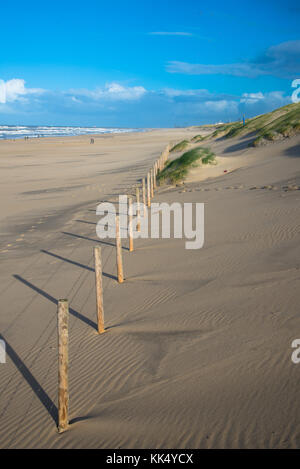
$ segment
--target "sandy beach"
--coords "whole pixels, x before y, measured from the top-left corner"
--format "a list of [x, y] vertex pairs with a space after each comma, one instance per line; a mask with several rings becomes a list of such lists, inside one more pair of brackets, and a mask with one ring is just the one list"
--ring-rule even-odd
[[[0, 448], [299, 448], [300, 430], [299, 378], [300, 366], [291, 362], [292, 341], [300, 337], [300, 287], [299, 264], [300, 220], [300, 136], [257, 148], [249, 148], [245, 137], [216, 141], [210, 145], [217, 157], [217, 166], [193, 169], [183, 186], [163, 186], [155, 192], [154, 202], [203, 202], [205, 206], [205, 241], [202, 250], [186, 250], [184, 239], [140, 239], [135, 241], [135, 250], [129, 253], [127, 240], [122, 243], [125, 281], [121, 286], [116, 280], [114, 240], [100, 240], [96, 234], [96, 205], [103, 201], [115, 201], [119, 194], [128, 194], [146, 173], [168, 143], [192, 138], [197, 132], [195, 128], [154, 130], [142, 133], [96, 136], [92, 146], [89, 136], [0, 141], [1, 186], [0, 281], [1, 302], [0, 335], [7, 347], [7, 364], [0, 364]], [[57, 434], [57, 324], [56, 307], [58, 298], [68, 298], [70, 305], [70, 429], [61, 435]], [[96, 244], [102, 246], [106, 334], [97, 335], [93, 249]]]

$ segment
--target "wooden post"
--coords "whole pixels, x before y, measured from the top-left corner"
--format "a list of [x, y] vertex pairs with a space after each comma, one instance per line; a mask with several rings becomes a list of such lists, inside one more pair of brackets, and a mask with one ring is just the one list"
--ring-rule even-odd
[[94, 258], [95, 270], [96, 292], [97, 317], [98, 333], [100, 334], [105, 331], [104, 324], [104, 318], [103, 297], [102, 274], [101, 247], [94, 247]]
[[134, 248], [133, 247], [133, 239], [132, 220], [132, 199], [130, 196], [128, 199], [128, 223], [129, 241], [129, 251], [132, 252]]
[[155, 190], [157, 188], [156, 179], [156, 163], [155, 161], [153, 172], [153, 186]]
[[68, 429], [69, 398], [68, 381], [68, 317], [69, 315], [68, 302], [65, 298], [58, 301], [57, 313], [58, 321], [58, 432], [61, 433]]
[[142, 183], [142, 196], [144, 208], [144, 217], [146, 217], [146, 197], [145, 182], [145, 178], [143, 178]]
[[150, 175], [148, 172], [147, 177], [147, 206], [149, 207], [151, 206], [150, 189]]
[[140, 192], [138, 187], [136, 187], [136, 194], [137, 212], [137, 230], [139, 233], [141, 229], [140, 222]]
[[165, 164], [167, 161], [169, 156], [170, 150], [170, 144], [168, 144], [165, 150]]
[[116, 216], [116, 251], [117, 271], [118, 282], [123, 284], [124, 279], [123, 272], [122, 253], [121, 241], [120, 234], [120, 227], [119, 216]]
[[154, 190], [153, 175], [153, 171], [151, 168], [150, 173], [150, 184], [151, 194], [151, 198], [155, 197], [154, 196]]

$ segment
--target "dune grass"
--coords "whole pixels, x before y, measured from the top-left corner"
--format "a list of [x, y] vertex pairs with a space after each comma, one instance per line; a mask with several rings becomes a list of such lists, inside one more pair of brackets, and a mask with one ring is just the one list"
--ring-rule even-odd
[[164, 169], [159, 173], [157, 178], [160, 184], [168, 182], [175, 183], [183, 180], [186, 176], [190, 168], [197, 166], [199, 163], [206, 164], [215, 164], [215, 154], [208, 148], [201, 147], [197, 147], [186, 152], [178, 158], [172, 161], [168, 161]]
[[[300, 103], [295, 104], [291, 104], [272, 112], [274, 118], [272, 121], [266, 122], [264, 126], [258, 130], [258, 137], [253, 141], [253, 146], [257, 146], [261, 144], [267, 143], [269, 141], [275, 141], [284, 138], [290, 137], [299, 133], [300, 133]], [[275, 111], [280, 111], [281, 109], [281, 113], [277, 112]]]
[[229, 132], [234, 128], [240, 124], [239, 122], [234, 122], [226, 124], [221, 124], [217, 125], [214, 131], [210, 134], [202, 138], [202, 141], [207, 140], [209, 140], [219, 138], [225, 136], [227, 136], [228, 132]]
[[199, 134], [191, 138], [191, 142], [193, 143], [197, 143], [202, 141], [206, 138]]
[[189, 143], [187, 140], [184, 140], [180, 142], [171, 148], [170, 152], [177, 152], [182, 151], [186, 149], [188, 147]]
[[250, 145], [257, 146], [272, 141], [292, 136], [300, 132], [300, 103], [293, 103], [277, 109], [271, 112], [246, 120], [245, 125], [241, 122], [234, 122], [227, 124], [223, 124], [217, 127], [215, 131], [207, 138], [211, 139], [215, 139], [219, 137], [229, 138], [254, 133], [256, 133], [256, 138]]

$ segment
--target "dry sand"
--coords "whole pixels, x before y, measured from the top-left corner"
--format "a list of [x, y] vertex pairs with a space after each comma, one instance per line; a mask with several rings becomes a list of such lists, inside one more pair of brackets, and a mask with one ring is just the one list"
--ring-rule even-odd
[[[134, 252], [129, 253], [124, 242], [123, 257], [126, 281], [120, 286], [116, 281], [114, 241], [100, 241], [96, 235], [95, 205], [102, 200], [114, 200], [117, 194], [130, 191], [139, 178], [143, 176], [168, 142], [190, 137], [198, 133], [195, 129], [175, 129], [125, 135], [96, 137], [94, 146], [89, 144], [89, 137], [56, 138], [30, 141], [0, 142], [1, 190], [1, 304], [0, 331], [7, 344], [7, 364], [0, 364], [0, 448], [286, 448], [299, 446], [300, 430], [299, 380], [300, 366], [291, 362], [291, 342], [300, 336], [299, 302], [300, 298], [299, 258], [300, 190], [293, 190], [300, 182], [300, 139], [296, 138], [258, 149], [248, 148], [246, 138], [218, 142], [212, 145], [222, 164], [215, 167], [193, 170], [185, 187], [159, 189], [154, 201], [205, 202], [205, 244], [201, 250], [185, 250], [185, 240], [136, 240]], [[70, 303], [70, 429], [59, 436], [56, 430], [57, 380], [56, 301], [66, 297]], [[95, 329], [95, 308], [93, 246], [98, 244], [103, 247], [105, 318], [107, 333], [98, 336]]]

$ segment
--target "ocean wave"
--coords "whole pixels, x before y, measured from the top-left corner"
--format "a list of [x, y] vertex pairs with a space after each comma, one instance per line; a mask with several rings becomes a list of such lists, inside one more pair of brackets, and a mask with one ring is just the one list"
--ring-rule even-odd
[[139, 131], [145, 131], [145, 129], [127, 128], [108, 128], [102, 127], [58, 126], [12, 126], [0, 125], [0, 139], [14, 139], [27, 137], [30, 138], [38, 138], [56, 136], [70, 136], [94, 134], [121, 133], [125, 133]]

